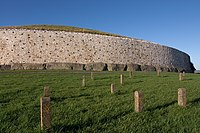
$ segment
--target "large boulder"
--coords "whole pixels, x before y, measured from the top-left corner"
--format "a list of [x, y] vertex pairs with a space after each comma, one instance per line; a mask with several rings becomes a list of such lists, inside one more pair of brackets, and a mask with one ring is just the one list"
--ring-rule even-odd
[[154, 66], [146, 65], [141, 65], [141, 71], [156, 71], [156, 68]]
[[141, 71], [141, 66], [137, 64], [134, 64], [130, 63], [132, 64], [127, 64], [127, 71]]
[[170, 67], [169, 70], [171, 72], [178, 72], [178, 69], [173, 67]]
[[45, 69], [43, 64], [31, 63], [23, 63], [22, 65], [23, 69], [28, 70], [41, 70]]
[[108, 70], [107, 65], [108, 64], [102, 63], [93, 63], [92, 68], [93, 66], [92, 70], [95, 71], [107, 71]]
[[70, 64], [69, 64], [73, 70], [85, 70], [85, 64], [72, 63]]
[[12, 63], [11, 66], [11, 70], [23, 70], [24, 69], [22, 63]]
[[93, 64], [89, 63], [90, 64], [85, 64], [85, 70], [88, 71], [92, 71], [93, 69]]
[[167, 67], [156, 67], [156, 71], [158, 71], [158, 70], [162, 72], [170, 72], [169, 68]]
[[73, 65], [69, 63], [47, 63], [46, 65], [46, 69], [60, 69], [73, 70]]
[[11, 65], [0, 65], [0, 70], [11, 70]]
[[127, 67], [127, 65], [125, 64], [114, 64], [110, 63], [106, 65], [108, 65], [108, 71], [126, 71]]

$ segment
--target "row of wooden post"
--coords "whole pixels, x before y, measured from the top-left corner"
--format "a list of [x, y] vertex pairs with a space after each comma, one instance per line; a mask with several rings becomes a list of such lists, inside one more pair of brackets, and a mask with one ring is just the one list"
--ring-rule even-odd
[[[85, 87], [86, 85], [86, 79], [85, 75], [83, 75], [82, 82], [82, 87]], [[120, 76], [120, 84], [123, 85], [124, 83], [124, 77], [122, 73]], [[94, 75], [92, 71], [91, 74], [91, 79], [94, 80], [94, 76], [92, 75]], [[132, 73], [131, 74], [132, 76]]]
[[[46, 86], [44, 88], [44, 96], [40, 98], [41, 116], [41, 129], [50, 129], [51, 127], [51, 110], [50, 99], [49, 88], [50, 87]], [[133, 95], [134, 95], [134, 107], [135, 112], [142, 112], [144, 109], [144, 93], [141, 91], [135, 91]], [[186, 107], [187, 100], [186, 99], [186, 90], [184, 88], [180, 88], [179, 90], [178, 88], [178, 105], [181, 106]], [[115, 93], [116, 89], [114, 84], [111, 84], [111, 93]]]
[[[50, 95], [49, 88], [50, 87], [46, 86], [44, 88], [44, 96], [40, 98], [40, 102], [41, 110], [40, 108], [41, 116], [41, 129], [50, 129], [51, 127], [51, 112], [50, 99]], [[139, 91], [135, 91], [134, 94], [134, 100], [135, 112], [142, 112], [144, 109], [144, 96], [143, 92]], [[178, 105], [186, 107], [186, 90], [184, 88], [180, 88], [179, 90], [178, 88]], [[115, 85], [113, 84], [111, 84], [111, 93], [115, 93], [117, 91]], [[86, 85], [86, 81], [85, 76], [84, 74], [82, 82], [82, 86], [85, 87]], [[183, 80], [185, 75], [185, 73], [180, 73], [179, 76], [179, 80]], [[122, 74], [120, 76], [120, 84], [123, 85], [124, 83], [124, 78]], [[91, 79], [94, 80], [94, 75], [92, 71], [91, 74]], [[129, 72], [129, 77], [131, 78], [133, 73], [131, 72]], [[156, 74], [160, 75], [160, 71]]]
[[[144, 93], [140, 91], [135, 91], [134, 94], [134, 100], [135, 112], [142, 112], [144, 109]], [[186, 89], [184, 88], [179, 88], [178, 91], [178, 105], [181, 106], [186, 107], [187, 103], [186, 94]]]
[[[179, 73], [179, 79], [180, 81], [184, 80], [185, 74], [185, 72], [181, 73]], [[83, 75], [82, 82], [82, 86], [85, 87], [86, 85], [86, 79], [85, 75]], [[122, 73], [120, 76], [120, 84], [123, 85], [124, 83], [124, 77]], [[132, 78], [133, 74], [133, 72], [131, 71], [129, 71], [129, 78]], [[94, 74], [95, 73], [91, 72], [91, 80], [94, 80]], [[159, 69], [157, 72], [157, 76], [160, 76], [161, 71]]]

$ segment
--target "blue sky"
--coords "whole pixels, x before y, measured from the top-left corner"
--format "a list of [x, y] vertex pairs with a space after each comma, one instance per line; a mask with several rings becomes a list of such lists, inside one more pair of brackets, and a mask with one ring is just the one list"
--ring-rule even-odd
[[127, 36], [147, 40], [176, 48], [187, 53], [191, 56], [191, 59], [197, 69], [200, 69], [200, 0], [1, 0], [0, 17], [0, 26], [24, 25], [35, 24], [50, 24], [74, 26], [99, 30]]

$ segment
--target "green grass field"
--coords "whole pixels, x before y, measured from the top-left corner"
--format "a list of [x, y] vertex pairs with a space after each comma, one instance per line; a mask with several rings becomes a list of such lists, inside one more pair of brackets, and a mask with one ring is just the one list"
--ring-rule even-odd
[[[156, 77], [156, 72], [151, 72], [147, 73], [143, 72], [135, 72], [133, 78], [129, 78], [128, 72], [98, 72], [94, 73], [94, 82], [90, 78], [90, 74], [83, 71], [75, 71], [55, 70], [53, 71], [47, 70], [41, 71], [4, 71], [0, 72], [0, 132], [13, 133], [17, 132], [22, 133], [31, 133], [40, 132], [40, 98], [43, 94], [43, 86], [49, 85], [51, 93], [52, 117], [52, 128], [53, 132], [122, 132], [133, 133], [137, 132], [148, 133], [146, 132], [173, 133], [182, 132], [195, 133], [200, 132], [200, 81], [200, 75], [194, 74], [186, 74], [186, 77], [184, 81], [178, 81], [178, 73], [161, 73], [160, 77]], [[144, 112], [138, 113], [134, 113], [133, 96], [133, 91], [140, 90], [144, 92], [145, 100], [145, 107]], [[187, 92], [187, 108], [179, 107], [177, 103], [177, 92], [178, 88], [186, 88]], [[110, 94], [110, 84], [115, 83], [118, 90], [117, 94]], [[120, 73], [125, 74], [125, 81], [124, 86], [120, 85], [119, 78]], [[86, 87], [81, 87], [82, 76], [86, 74]]]

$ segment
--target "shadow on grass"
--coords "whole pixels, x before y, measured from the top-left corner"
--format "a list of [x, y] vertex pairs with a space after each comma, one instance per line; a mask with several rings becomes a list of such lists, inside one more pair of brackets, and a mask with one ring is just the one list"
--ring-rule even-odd
[[81, 94], [79, 95], [72, 96], [62, 97], [51, 97], [51, 100], [55, 102], [61, 102], [67, 99], [74, 99], [84, 97], [88, 97], [91, 95], [87, 94]]
[[141, 83], [145, 81], [140, 80], [138, 81], [133, 82], [136, 83]]
[[139, 81], [127, 82], [125, 81], [124, 85], [129, 85], [138, 84], [143, 82], [145, 81], [140, 80]]
[[74, 133], [82, 131], [84, 128], [88, 127], [92, 128], [91, 127], [94, 125], [98, 123], [98, 124], [100, 123], [104, 124], [102, 123], [108, 123], [119, 118], [124, 116], [133, 112], [132, 110], [126, 110], [128, 111], [120, 112], [120, 113], [113, 116], [108, 116], [103, 118], [99, 120], [97, 120], [90, 118], [86, 121], [84, 122], [76, 123], [78, 124], [64, 125], [60, 124], [56, 125], [53, 126], [53, 130], [60, 133], [61, 132], [74, 132]]
[[187, 78], [189, 79], [183, 79], [186, 81], [194, 80], [191, 78]]
[[0, 100], [0, 104], [6, 104], [10, 102], [10, 99], [2, 99], [4, 100]]
[[160, 76], [164, 78], [169, 77], [170, 76], [162, 75], [164, 76]]
[[153, 108], [152, 108], [146, 110], [151, 112], [154, 111], [158, 109], [160, 110], [161, 109], [166, 108], [176, 103], [178, 101], [174, 101], [161, 105], [159, 105]]
[[200, 98], [197, 98], [195, 99], [189, 103], [193, 104], [191, 105], [199, 104], [200, 102]]

